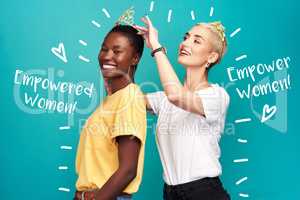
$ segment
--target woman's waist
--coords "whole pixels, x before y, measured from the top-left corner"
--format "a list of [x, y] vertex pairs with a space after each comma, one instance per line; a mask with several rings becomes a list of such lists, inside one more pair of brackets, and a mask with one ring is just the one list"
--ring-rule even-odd
[[[76, 191], [75, 194], [75, 200], [83, 200], [88, 199], [88, 200], [92, 199], [96, 199], [97, 188], [92, 190]], [[121, 192], [118, 196], [119, 197], [127, 198], [131, 198], [132, 196], [133, 195], [125, 192]]]
[[222, 187], [222, 184], [218, 176], [214, 177], [207, 177], [199, 179], [185, 183], [181, 184], [173, 185], [168, 185], [166, 182], [164, 185], [165, 190], [169, 192], [176, 191], [191, 191], [196, 190], [200, 188], [203, 190], [205, 188], [211, 188], [213, 185], [213, 187], [218, 186]]
[[[179, 185], [203, 179], [207, 177], [216, 177], [222, 174], [222, 168], [220, 164], [216, 164], [215, 166], [206, 166], [206, 168], [199, 168], [195, 167], [191, 168], [182, 168], [182, 166], [179, 166], [182, 170], [178, 169], [179, 167], [178, 167], [175, 171], [175, 168], [171, 169], [166, 166], [162, 167], [164, 168], [163, 178], [165, 183], [169, 185]], [[188, 169], [190, 170], [185, 170]]]

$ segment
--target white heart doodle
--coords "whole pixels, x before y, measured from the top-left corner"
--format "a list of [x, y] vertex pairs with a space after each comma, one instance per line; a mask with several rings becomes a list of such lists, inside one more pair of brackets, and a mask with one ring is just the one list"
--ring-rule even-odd
[[52, 53], [59, 58], [64, 62], [67, 63], [67, 59], [65, 51], [64, 45], [63, 43], [59, 43], [58, 48], [56, 47], [52, 47], [51, 50]]
[[271, 106], [270, 108], [268, 104], [265, 104], [263, 108], [263, 110], [261, 122], [263, 123], [268, 120], [276, 113], [277, 109], [277, 107], [275, 106]]

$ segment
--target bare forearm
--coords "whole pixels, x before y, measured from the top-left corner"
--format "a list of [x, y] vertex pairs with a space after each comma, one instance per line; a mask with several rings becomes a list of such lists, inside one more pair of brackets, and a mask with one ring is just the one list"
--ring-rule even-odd
[[165, 92], [168, 97], [175, 97], [182, 94], [183, 87], [174, 70], [166, 55], [162, 52], [161, 51], [156, 53], [155, 54], [155, 58], [157, 65], [160, 78], [162, 84]]
[[118, 145], [118, 153], [119, 167], [116, 171], [108, 180], [103, 186], [103, 187], [96, 192], [96, 200], [113, 200], [117, 198], [117, 196], [121, 194], [124, 190], [136, 176], [138, 163], [138, 159], [140, 147], [140, 142], [137, 138], [133, 138], [129, 136], [120, 136], [116, 138]]
[[124, 190], [128, 185], [135, 177], [135, 173], [134, 171], [126, 170], [120, 170], [120, 169], [115, 172], [103, 186], [103, 187], [96, 192], [96, 200], [112, 200], [117, 198]]

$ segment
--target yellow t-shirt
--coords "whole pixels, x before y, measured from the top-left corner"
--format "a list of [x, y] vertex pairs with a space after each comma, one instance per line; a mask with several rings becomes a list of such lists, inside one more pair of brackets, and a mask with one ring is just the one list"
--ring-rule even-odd
[[100, 105], [88, 119], [81, 133], [77, 151], [76, 164], [76, 172], [78, 176], [76, 187], [78, 191], [81, 191], [101, 188], [117, 169], [119, 164], [118, 159], [118, 147], [115, 139], [117, 136], [128, 135], [132, 135], [136, 137], [141, 141], [141, 145], [138, 163], [137, 175], [133, 181], [129, 184], [123, 192], [131, 194], [137, 192], [142, 179], [144, 159], [144, 151], [146, 136], [146, 107], [143, 95], [138, 86], [132, 83], [109, 96], [108, 95]]

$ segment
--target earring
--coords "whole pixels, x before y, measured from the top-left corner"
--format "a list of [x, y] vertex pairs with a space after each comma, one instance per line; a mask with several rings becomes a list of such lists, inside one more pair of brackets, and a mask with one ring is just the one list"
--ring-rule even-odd
[[127, 74], [129, 75], [131, 67], [133, 66], [131, 64], [130, 67], [128, 69]]
[[135, 72], [135, 66], [134, 65], [130, 65], [130, 66], [127, 72], [128, 76], [130, 73], [131, 72], [133, 72], [131, 71]]
[[208, 62], [206, 65], [207, 70], [209, 68], [211, 63]]

